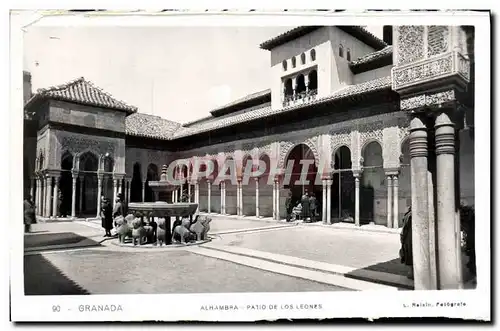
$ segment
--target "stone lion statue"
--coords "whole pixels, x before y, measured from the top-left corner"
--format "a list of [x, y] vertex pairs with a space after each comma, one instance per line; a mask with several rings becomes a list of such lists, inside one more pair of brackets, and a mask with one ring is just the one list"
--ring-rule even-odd
[[196, 238], [198, 241], [202, 240], [206, 240], [207, 238], [208, 231], [210, 230], [210, 223], [212, 219], [206, 216], [197, 216], [194, 223], [190, 226], [190, 231], [196, 234]]
[[196, 239], [196, 235], [192, 232], [191, 233], [190, 227], [191, 223], [189, 219], [187, 218], [186, 218], [182, 220], [180, 225], [175, 226], [172, 232], [172, 242], [179, 242], [185, 244]]
[[125, 217], [121, 216], [117, 217], [115, 221], [116, 223], [116, 231], [118, 236], [119, 242], [119, 243], [123, 244], [124, 243], [126, 238], [132, 236], [132, 224], [131, 224], [134, 218], [135, 217], [131, 214], [130, 214]]
[[131, 223], [132, 225], [132, 241], [134, 246], [137, 244], [142, 245], [144, 237], [145, 231], [142, 222], [141, 218], [135, 217]]
[[156, 232], [157, 242], [160, 246], [167, 243], [167, 235], [166, 230], [167, 230], [166, 226], [167, 226], [166, 222], [164, 218], [159, 218], [157, 222], [157, 228]]

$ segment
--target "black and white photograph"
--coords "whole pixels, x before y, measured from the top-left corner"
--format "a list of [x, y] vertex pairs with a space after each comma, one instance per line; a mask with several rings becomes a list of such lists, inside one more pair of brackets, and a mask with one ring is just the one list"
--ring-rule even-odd
[[490, 276], [489, 118], [491, 109], [489, 77], [489, 12], [418, 12], [408, 15], [372, 10], [358, 17], [334, 10], [261, 12], [257, 10], [221, 11], [198, 10], [196, 16], [173, 10], [158, 11], [157, 16], [105, 15], [107, 10], [71, 11], [56, 14], [11, 12], [12, 52], [19, 50], [11, 70], [12, 114], [13, 140], [11, 179], [11, 258], [12, 319], [20, 321], [245, 321], [295, 319], [436, 316], [489, 320]]

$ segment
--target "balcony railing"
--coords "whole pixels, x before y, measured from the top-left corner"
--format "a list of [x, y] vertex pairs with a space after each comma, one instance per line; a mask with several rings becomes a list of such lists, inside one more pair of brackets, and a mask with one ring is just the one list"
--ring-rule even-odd
[[313, 89], [313, 90], [304, 91], [299, 93], [295, 93], [294, 95], [289, 95], [284, 97], [283, 102], [283, 107], [286, 107], [298, 104], [303, 103], [309, 102], [315, 99], [316, 99], [317, 93], [317, 89]]

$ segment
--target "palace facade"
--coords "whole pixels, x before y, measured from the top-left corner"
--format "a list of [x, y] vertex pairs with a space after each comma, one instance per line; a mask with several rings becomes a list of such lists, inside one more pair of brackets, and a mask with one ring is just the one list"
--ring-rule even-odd
[[[157, 199], [198, 202], [200, 211], [281, 219], [285, 217], [284, 203], [289, 191], [296, 200], [307, 190], [319, 199], [321, 219], [326, 223], [341, 221], [361, 224], [372, 222], [390, 227], [399, 227], [402, 216], [412, 204], [412, 192], [430, 192], [427, 187], [422, 191], [419, 183], [436, 172], [444, 176], [451, 166], [453, 192], [459, 192], [455, 203], [474, 204], [473, 63], [473, 29], [467, 27], [435, 26], [385, 26], [382, 40], [358, 26], [304, 26], [295, 28], [259, 45], [270, 53], [270, 76], [269, 89], [251, 94], [210, 112], [209, 116], [184, 124], [142, 113], [135, 107], [116, 99], [84, 78], [31, 93], [30, 73], [24, 72], [25, 94], [24, 189], [35, 200], [38, 216], [49, 218], [59, 216], [94, 218], [98, 215], [101, 194], [111, 198], [121, 191], [128, 201], [153, 201]], [[180, 169], [187, 179], [171, 197], [155, 197], [147, 183], [152, 180], [158, 180], [162, 166], [176, 160], [193, 160], [207, 158], [215, 162], [214, 174], [192, 179], [193, 166]], [[235, 161], [238, 175], [236, 179], [214, 183], [215, 176], [226, 160]], [[268, 171], [244, 183], [241, 177], [242, 169], [260, 160], [266, 163]], [[309, 184], [295, 184], [301, 173], [301, 160], [311, 160], [307, 173]], [[441, 153], [455, 155], [451, 160], [432, 162], [432, 157]], [[291, 163], [291, 180], [285, 180], [284, 173], [272, 169], [285, 169]], [[442, 127], [451, 127], [451, 134], [441, 135]], [[416, 136], [410, 141], [410, 131]], [[314, 181], [319, 171], [320, 181]]]

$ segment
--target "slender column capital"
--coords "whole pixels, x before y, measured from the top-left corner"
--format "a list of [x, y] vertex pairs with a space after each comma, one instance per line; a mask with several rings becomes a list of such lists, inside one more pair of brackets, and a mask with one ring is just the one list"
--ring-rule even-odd
[[359, 179], [362, 174], [362, 170], [353, 170], [353, 176], [354, 178], [359, 180]]
[[76, 181], [76, 179], [79, 175], [79, 172], [75, 170], [73, 170], [71, 171], [73, 180]]
[[455, 154], [455, 125], [447, 114], [443, 112], [436, 118], [435, 125], [435, 141], [436, 145], [435, 150], [436, 155], [445, 154]]
[[398, 175], [394, 175], [392, 176], [393, 186], [397, 186], [399, 185], [398, 182]]
[[331, 179], [327, 179], [329, 180], [326, 180], [326, 184], [327, 186], [331, 186], [333, 182]]
[[409, 148], [410, 156], [411, 158], [418, 157], [428, 157], [428, 130], [425, 122], [419, 117], [414, 117], [411, 121], [410, 125]]

